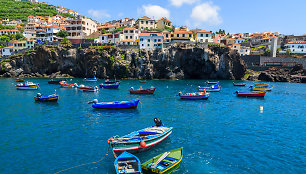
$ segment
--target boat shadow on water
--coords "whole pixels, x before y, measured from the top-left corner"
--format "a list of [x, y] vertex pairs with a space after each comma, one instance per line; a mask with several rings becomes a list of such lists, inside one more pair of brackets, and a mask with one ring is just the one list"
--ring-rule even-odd
[[104, 116], [114, 117], [114, 114], [116, 114], [116, 116], [122, 116], [129, 115], [127, 116], [139, 115], [140, 111], [137, 109], [119, 109], [121, 110], [115, 109], [97, 109], [93, 108], [92, 111], [95, 114], [100, 114]]

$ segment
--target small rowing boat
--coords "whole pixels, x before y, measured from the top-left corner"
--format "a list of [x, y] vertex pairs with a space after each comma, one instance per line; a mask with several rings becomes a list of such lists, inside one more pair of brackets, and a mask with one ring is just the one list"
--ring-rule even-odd
[[37, 90], [39, 86], [39, 84], [35, 84], [31, 82], [27, 82], [23, 83], [20, 83], [16, 85], [16, 89], [27, 90]]
[[120, 83], [121, 82], [115, 82], [117, 83], [109, 84], [101, 84], [99, 85], [101, 89], [102, 88], [113, 89], [117, 89], [119, 87]]
[[123, 101], [107, 102], [101, 102], [99, 103], [97, 99], [95, 99], [91, 102], [88, 103], [93, 103], [92, 106], [93, 108], [102, 109], [136, 109], [138, 105], [139, 101], [139, 99], [132, 100], [128, 101]]
[[218, 84], [219, 82], [220, 81], [214, 82], [208, 81], [205, 83], [210, 84]]
[[77, 84], [74, 84], [77, 89], [81, 91], [89, 92], [93, 92], [98, 91], [98, 87], [94, 87], [82, 85], [82, 83], [79, 87]]
[[58, 98], [59, 100], [59, 95], [54, 94], [46, 96], [43, 96], [39, 93], [38, 92], [36, 97], [34, 97], [35, 102], [36, 101], [43, 102], [57, 102]]
[[76, 85], [74, 84], [70, 84], [65, 81], [61, 81], [60, 83], [61, 87], [70, 88], [72, 88]]
[[163, 126], [159, 118], [154, 118], [154, 121], [156, 125], [151, 127], [145, 128], [131, 133], [120, 137], [116, 136], [112, 137], [108, 139], [108, 143], [112, 149], [113, 153], [113, 154], [115, 158], [125, 151], [126, 151], [133, 154], [136, 153], [148, 150], [154, 147], [167, 138], [172, 132], [173, 127], [167, 127]]
[[18, 78], [14, 81], [19, 82], [24, 82], [24, 79], [20, 79]]
[[273, 88], [273, 86], [269, 87], [270, 86], [254, 86], [256, 87], [253, 86], [248, 87], [251, 88], [252, 91], [271, 91]]
[[130, 94], [154, 94], [155, 90], [155, 87], [151, 87], [146, 89], [143, 89], [141, 85], [140, 88], [135, 90], [134, 89], [132, 86], [129, 91], [130, 91]]
[[117, 174], [142, 174], [141, 166], [141, 162], [140, 161], [136, 156], [125, 151], [125, 152], [118, 156], [114, 162], [115, 169]]
[[58, 80], [50, 79], [52, 80], [48, 81], [48, 84], [58, 84], [62, 81], [64, 80]]
[[234, 83], [233, 81], [233, 86], [246, 86], [246, 83]]
[[198, 86], [198, 90], [200, 91], [204, 91], [204, 90], [208, 92], [219, 92], [221, 89], [221, 85], [220, 87], [219, 82], [216, 82], [216, 83], [209, 87], [204, 87]]
[[121, 82], [119, 81], [118, 81], [114, 80], [116, 81], [112, 81], [108, 79], [104, 81], [104, 84], [113, 84], [117, 82]]
[[181, 99], [196, 100], [204, 100], [208, 99], [209, 95], [209, 93], [206, 93], [205, 89], [203, 92], [199, 92], [189, 93], [179, 92], [179, 94], [178, 94]]
[[233, 94], [235, 94], [239, 97], [264, 97], [266, 93], [266, 91], [254, 92], [241, 92], [237, 91]]
[[146, 81], [144, 80], [139, 80], [140, 83], [146, 83]]
[[142, 170], [144, 174], [156, 174], [167, 173], [167, 174], [171, 173], [177, 169], [180, 165], [180, 163], [183, 157], [183, 147], [180, 148], [166, 152], [152, 158], [141, 165]]
[[264, 84], [255, 84], [255, 86], [269, 86], [270, 83], [266, 83]]
[[83, 79], [84, 81], [93, 82], [97, 81], [97, 78], [95, 77], [91, 78], [85, 78]]

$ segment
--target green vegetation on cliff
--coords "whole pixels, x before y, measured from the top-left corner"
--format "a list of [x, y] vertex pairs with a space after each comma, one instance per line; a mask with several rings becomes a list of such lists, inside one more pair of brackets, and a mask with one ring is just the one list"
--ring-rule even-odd
[[28, 16], [32, 15], [33, 16], [51, 16], [59, 14], [60, 15], [73, 18], [73, 16], [69, 14], [58, 13], [55, 7], [49, 5], [43, 4], [37, 4], [29, 2], [24, 1], [6, 0], [0, 0], [0, 18], [3, 19], [7, 18], [11, 20], [18, 20], [27, 21]]

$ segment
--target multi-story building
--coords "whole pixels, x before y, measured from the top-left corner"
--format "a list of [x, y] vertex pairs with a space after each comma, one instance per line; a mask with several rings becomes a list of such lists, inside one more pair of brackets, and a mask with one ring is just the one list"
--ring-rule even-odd
[[4, 30], [0, 30], [0, 35], [5, 34], [9, 35], [14, 34], [20, 33], [20, 31], [15, 29], [2, 29]]
[[171, 39], [171, 41], [180, 41], [178, 42], [185, 41], [194, 41], [193, 37], [193, 33], [190, 31], [182, 30], [178, 30], [180, 31], [176, 31], [172, 34]]
[[162, 32], [163, 38], [163, 42], [166, 43], [172, 42], [171, 41], [171, 33], [169, 31], [165, 30], [163, 31]]
[[12, 42], [13, 46], [13, 52], [18, 52], [20, 50], [27, 48], [26, 45], [26, 41], [25, 40], [23, 41], [14, 41]]
[[123, 36], [124, 40], [129, 40], [135, 43], [135, 41], [139, 39], [139, 30], [133, 27], [127, 27], [129, 28], [124, 28], [123, 31]]
[[238, 54], [240, 54], [240, 56], [250, 55], [251, 49], [250, 47], [242, 46], [241, 44], [237, 43], [234, 44], [230, 46], [235, 50], [237, 50]]
[[137, 25], [139, 30], [149, 29], [151, 30], [156, 28], [155, 20], [150, 18], [146, 16], [143, 17], [138, 19], [137, 19], [136, 23], [136, 27]]
[[27, 40], [26, 43], [26, 47], [29, 48], [33, 48], [35, 44], [35, 42], [32, 38], [32, 40]]
[[172, 22], [165, 17], [161, 18], [160, 19], [156, 21], [156, 27], [157, 29], [161, 29], [172, 28]]
[[77, 19], [70, 19], [65, 21], [66, 23], [64, 27], [66, 28], [66, 30], [68, 33], [69, 34], [67, 38], [72, 42], [75, 43], [79, 43], [83, 42], [84, 36], [87, 36], [97, 31], [97, 24], [93, 21], [83, 16]]
[[287, 42], [289, 43], [285, 45], [285, 50], [281, 52], [286, 52], [288, 48], [289, 50], [290, 48], [291, 53], [306, 54], [306, 41], [290, 41], [292, 42]]
[[163, 48], [163, 35], [160, 33], [140, 33], [139, 36], [139, 45], [140, 49], [152, 50], [156, 48]]
[[212, 32], [204, 30], [200, 30], [198, 31], [197, 31], [195, 35], [195, 39], [196, 41], [201, 43], [208, 42], [213, 42], [212, 33]]
[[2, 56], [10, 56], [13, 52], [13, 46], [9, 46], [7, 47], [1, 48], [0, 47], [1, 51]]
[[27, 40], [34, 39], [36, 38], [36, 32], [33, 30], [24, 30], [23, 35]]

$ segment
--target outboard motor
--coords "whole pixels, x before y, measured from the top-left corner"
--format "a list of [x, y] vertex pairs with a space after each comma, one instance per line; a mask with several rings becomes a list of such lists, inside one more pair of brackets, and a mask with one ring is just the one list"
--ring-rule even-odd
[[98, 103], [98, 101], [99, 100], [95, 99], [94, 98], [93, 103], [97, 104], [95, 103]]
[[156, 127], [158, 127], [162, 126], [162, 122], [161, 122], [160, 118], [154, 118], [154, 121], [156, 125]]
[[133, 86], [132, 88], [131, 86], [130, 90], [134, 90]]
[[37, 93], [37, 97], [41, 97], [42, 96], [41, 93]]

